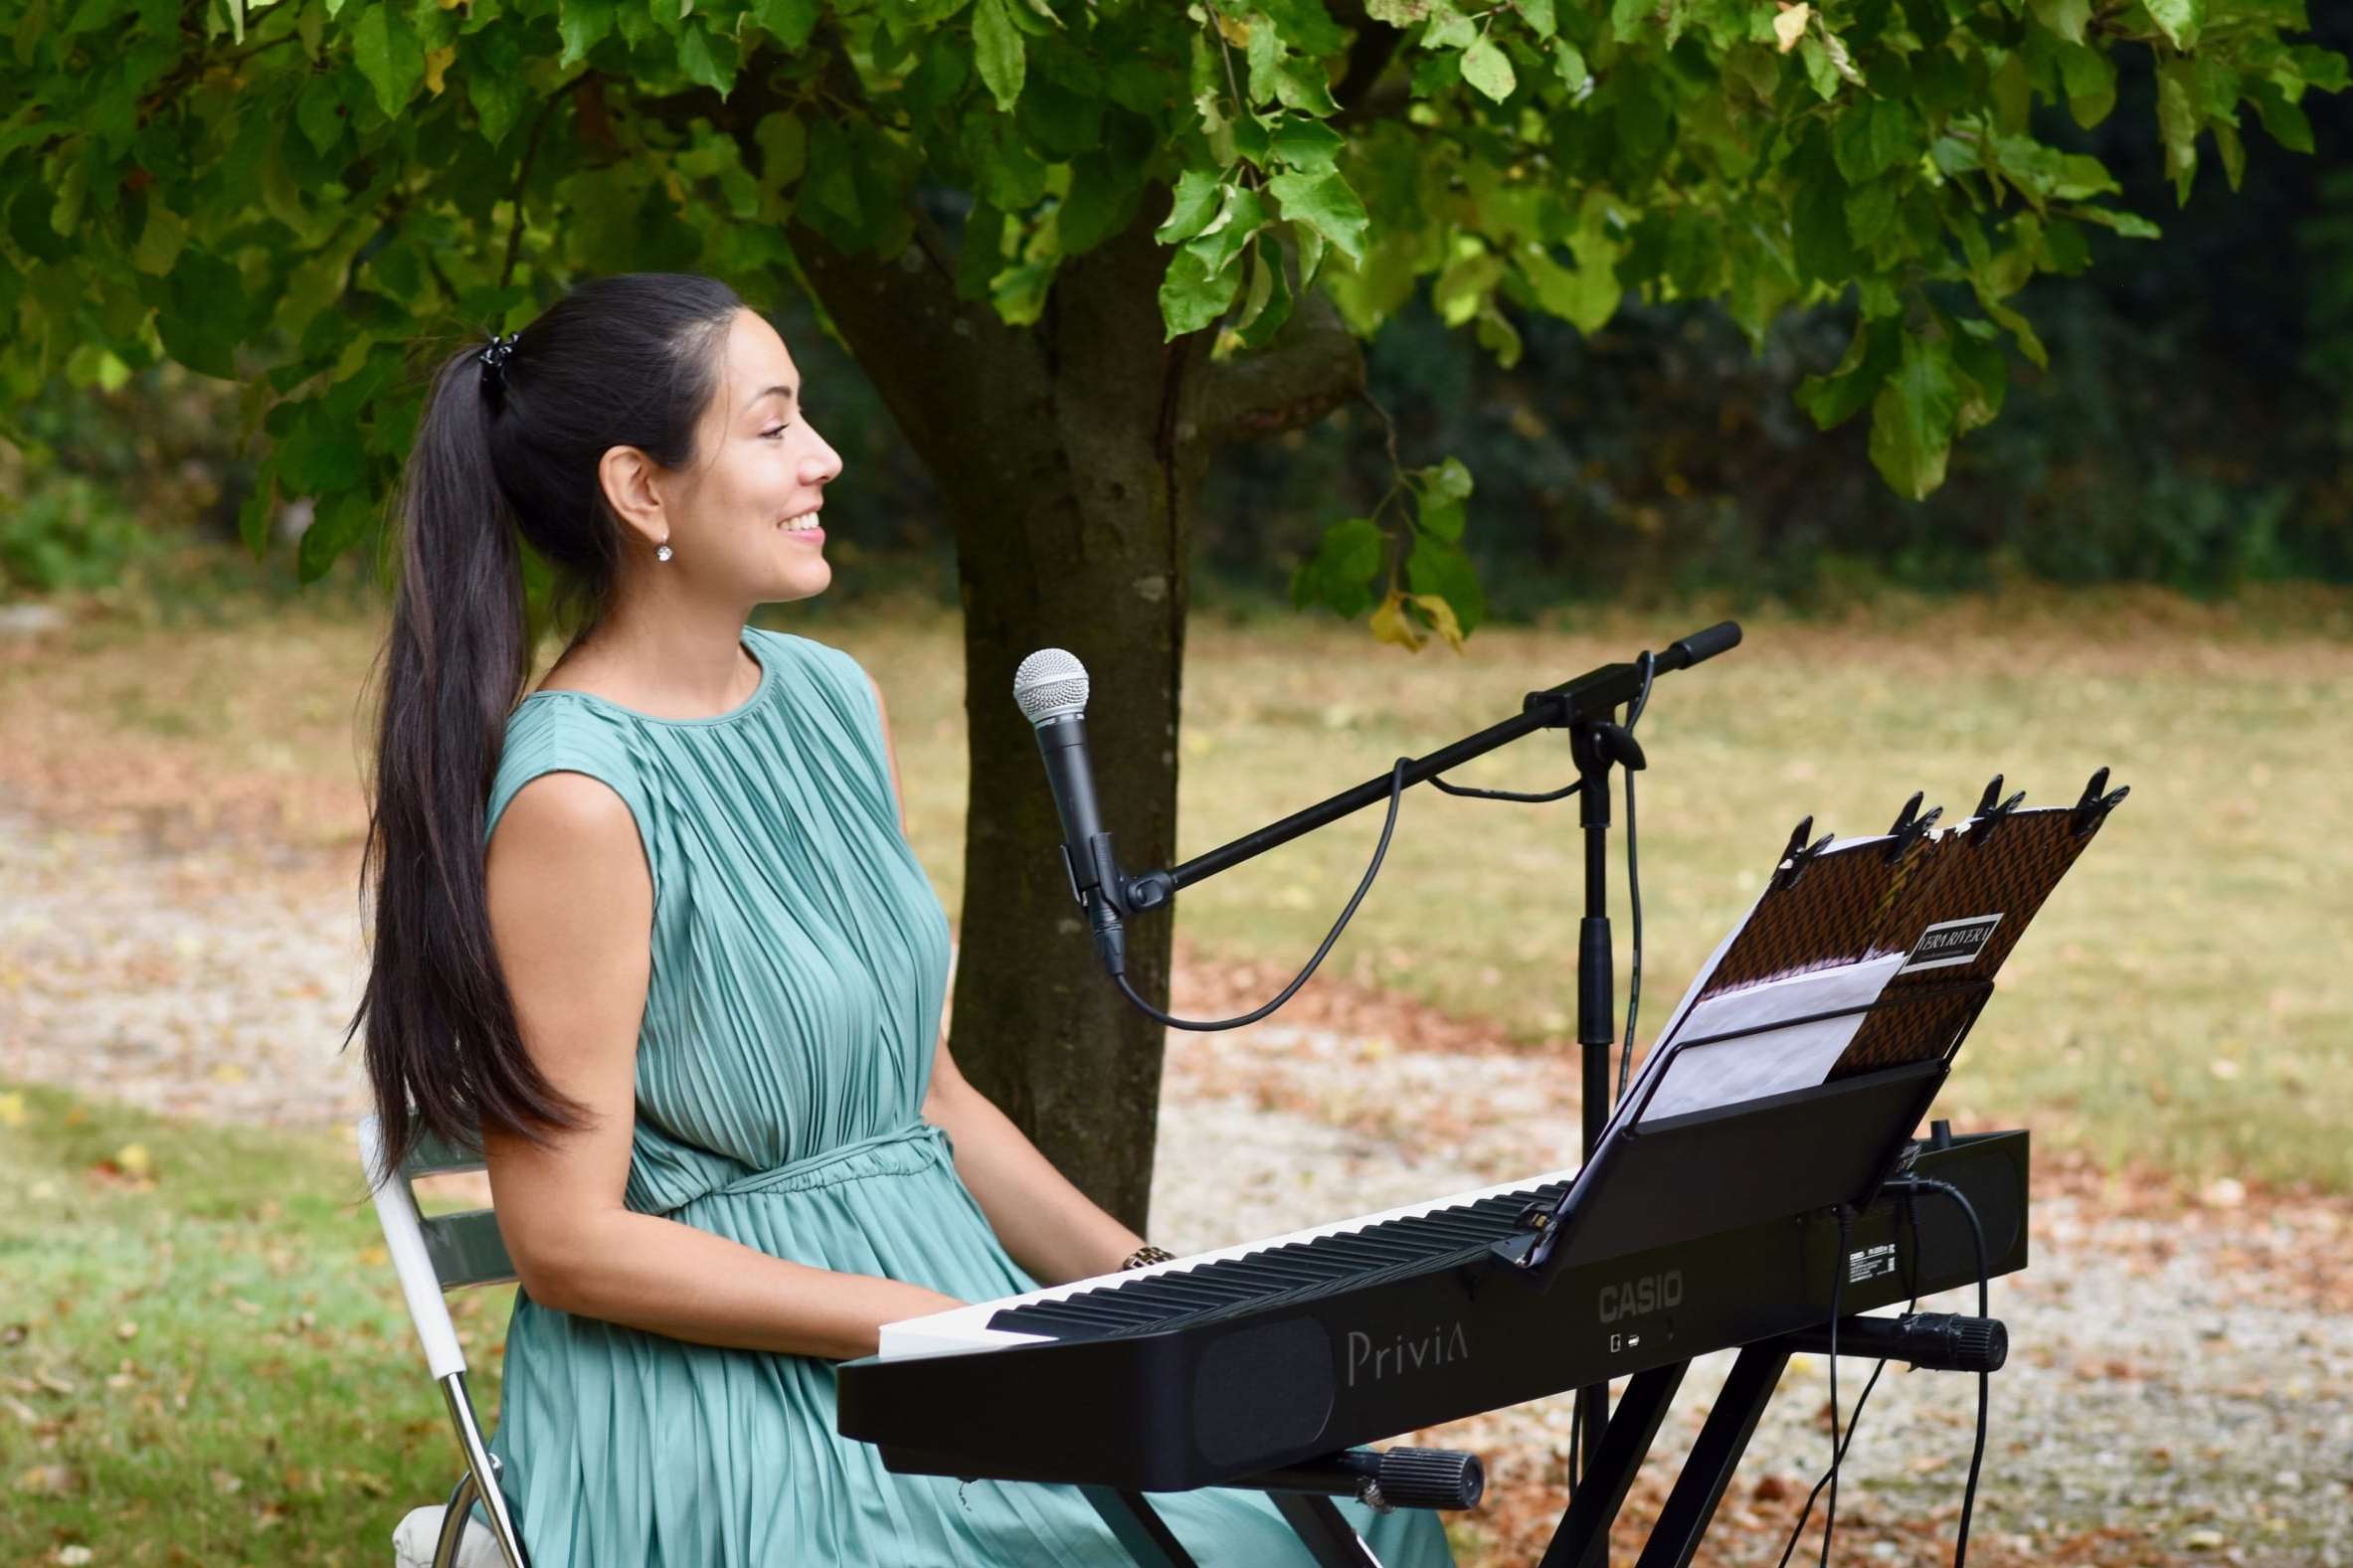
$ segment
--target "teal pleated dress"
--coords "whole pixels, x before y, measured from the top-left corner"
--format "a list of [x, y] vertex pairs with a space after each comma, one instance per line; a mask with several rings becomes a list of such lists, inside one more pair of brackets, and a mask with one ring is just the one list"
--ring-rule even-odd
[[[486, 833], [523, 784], [552, 770], [601, 779], [632, 808], [654, 883], [650, 980], [635, 1060], [635, 1125], [626, 1203], [807, 1265], [915, 1282], [970, 1302], [1036, 1288], [1004, 1251], [954, 1167], [947, 1133], [920, 1119], [945, 997], [951, 950], [945, 913], [900, 828], [876, 703], [862, 668], [847, 653], [805, 637], [746, 628], [743, 642], [763, 668], [756, 694], [734, 712], [703, 720], [657, 720], [583, 692], [535, 691], [512, 714], [488, 806]], [[548, 1308], [518, 1293], [506, 1340], [500, 1419], [491, 1446], [534, 1568], [733, 1568], [737, 1565], [1118, 1565], [1129, 1560], [1075, 1487], [893, 1476], [872, 1448], [835, 1432], [836, 1363], [820, 1358], [706, 1346]], [[1257, 1568], [1307, 1563], [1307, 1554], [1262, 1493], [1218, 1490], [1156, 1496], [1164, 1518], [1202, 1563]], [[1402, 1511], [1383, 1517], [1342, 1505], [1388, 1568], [1452, 1563], [1436, 1517]]]

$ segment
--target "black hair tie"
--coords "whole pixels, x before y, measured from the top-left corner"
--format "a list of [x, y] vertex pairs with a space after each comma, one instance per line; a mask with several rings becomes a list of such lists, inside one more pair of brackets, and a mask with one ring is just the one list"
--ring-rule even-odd
[[504, 368], [511, 356], [519, 334], [509, 333], [503, 336], [494, 335], [477, 356], [482, 364], [483, 387], [504, 390]]

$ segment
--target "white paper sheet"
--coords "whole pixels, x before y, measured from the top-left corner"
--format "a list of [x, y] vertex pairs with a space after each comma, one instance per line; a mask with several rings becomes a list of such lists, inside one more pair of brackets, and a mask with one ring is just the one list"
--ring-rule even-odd
[[[1868, 1014], [1850, 1011], [1843, 1016], [1766, 1028], [1713, 1044], [1676, 1044], [1658, 1089], [1640, 1115], [1642, 1123], [1737, 1104], [1823, 1083]], [[1807, 972], [1712, 997], [1690, 1009], [1677, 1032], [1678, 1041], [1700, 1041], [1717, 1035], [1870, 1005], [1905, 960], [1900, 952], [1862, 962]]]

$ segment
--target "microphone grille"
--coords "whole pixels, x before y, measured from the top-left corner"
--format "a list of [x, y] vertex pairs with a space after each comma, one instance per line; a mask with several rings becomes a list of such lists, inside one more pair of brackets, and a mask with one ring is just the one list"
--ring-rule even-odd
[[1016, 670], [1012, 693], [1025, 716], [1033, 725], [1084, 712], [1089, 692], [1089, 681], [1083, 665], [1075, 656], [1060, 648], [1039, 649], [1025, 658]]

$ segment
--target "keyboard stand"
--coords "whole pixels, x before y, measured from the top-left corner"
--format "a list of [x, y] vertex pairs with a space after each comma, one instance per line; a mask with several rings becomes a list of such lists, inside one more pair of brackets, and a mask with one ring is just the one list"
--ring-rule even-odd
[[[1742, 1348], [1714, 1405], [1638, 1560], [1637, 1568], [1687, 1568], [1695, 1555], [1794, 1348], [1786, 1337], [1760, 1341]], [[1608, 1568], [1609, 1532], [1690, 1363], [1686, 1360], [1638, 1373], [1605, 1428], [1600, 1450], [1575, 1492], [1540, 1563], [1540, 1568]]]
[[[1140, 1568], [1196, 1568], [1195, 1561], [1174, 1535], [1143, 1493], [1132, 1489], [1087, 1485], [1080, 1488]], [[1267, 1494], [1307, 1548], [1318, 1568], [1379, 1568], [1378, 1560], [1327, 1496], [1271, 1489]]]

